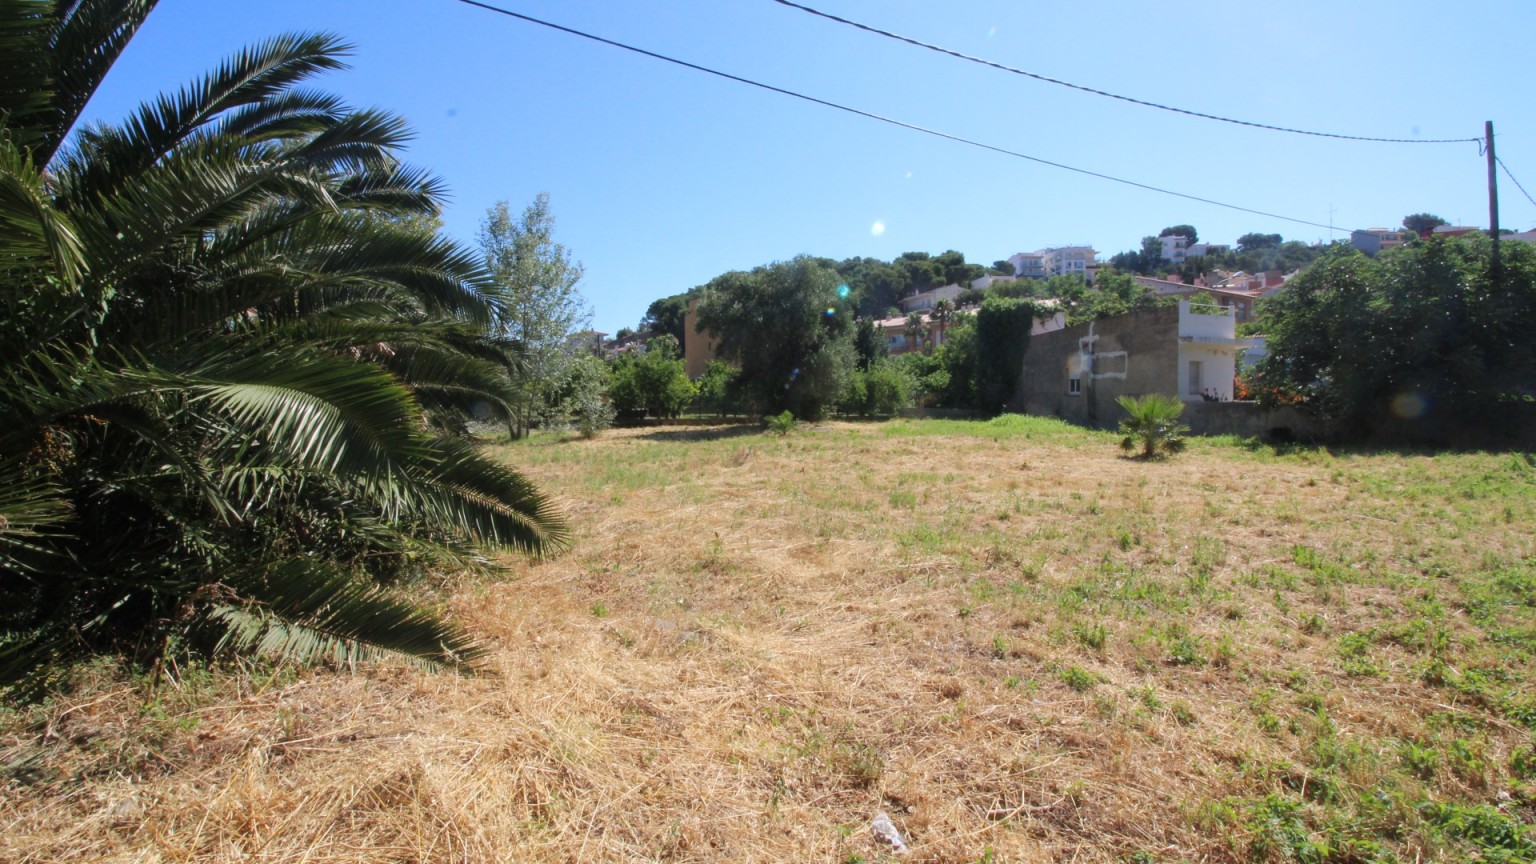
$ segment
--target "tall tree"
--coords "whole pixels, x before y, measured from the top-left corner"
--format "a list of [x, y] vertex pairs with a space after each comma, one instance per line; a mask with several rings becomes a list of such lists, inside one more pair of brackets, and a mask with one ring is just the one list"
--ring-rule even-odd
[[300, 86], [317, 72], [341, 67], [346, 46], [329, 36], [285, 35], [251, 47], [191, 85], [148, 102], [125, 121], [71, 134], [81, 111], [153, 3], [118, 0], [15, 0], [0, 36], [0, 52], [28, 62], [0, 64], [0, 429], [0, 693], [30, 693], [64, 662], [98, 651], [151, 660], [173, 645], [347, 661], [387, 651], [446, 666], [472, 662], [479, 649], [464, 633], [378, 584], [427, 562], [475, 567], [487, 547], [545, 552], [566, 543], [567, 523], [527, 481], [461, 440], [434, 432], [421, 418], [507, 402], [510, 388], [482, 338], [494, 313], [476, 257], [420, 225], [441, 203], [441, 184], [397, 158], [408, 131], [400, 120]]
[[1436, 215], [1427, 212], [1411, 214], [1404, 217], [1402, 223], [1403, 227], [1407, 230], [1423, 236], [1432, 233], [1436, 227], [1448, 224], [1446, 220]]
[[588, 324], [591, 316], [576, 286], [583, 272], [581, 264], [574, 262], [565, 247], [553, 240], [554, 221], [547, 193], [540, 193], [516, 220], [505, 200], [489, 208], [478, 237], [492, 281], [491, 296], [496, 306], [498, 332], [517, 360], [512, 377], [517, 398], [507, 421], [512, 438], [520, 438], [554, 409], [563, 377], [573, 357], [570, 347], [571, 334]]
[[1178, 235], [1187, 238], [1188, 245], [1192, 245], [1198, 243], [1198, 234], [1196, 230], [1193, 226], [1186, 224], [1181, 224], [1165, 228], [1158, 234], [1159, 238], [1174, 235]]
[[695, 290], [654, 300], [648, 307], [639, 325], [639, 329], [643, 332], [669, 335], [680, 345], [686, 345], [685, 325], [688, 306], [697, 291]]
[[744, 271], [736, 271], [721, 275], [706, 285], [698, 307], [699, 327], [716, 338], [719, 356], [736, 364], [740, 370], [738, 381], [755, 414], [772, 414], [788, 409], [801, 419], [819, 419], [842, 393], [844, 380], [857, 364], [851, 338], [853, 326], [848, 299], [839, 296], [837, 274], [805, 257]]
[[1280, 247], [1284, 239], [1281, 234], [1266, 234], [1254, 232], [1245, 234], [1237, 238], [1237, 248], [1239, 252], [1250, 252], [1268, 248]]
[[854, 345], [858, 360], [859, 370], [868, 370], [871, 365], [888, 356], [888, 347], [883, 334], [875, 325], [874, 321], [866, 316], [858, 320], [855, 328]]

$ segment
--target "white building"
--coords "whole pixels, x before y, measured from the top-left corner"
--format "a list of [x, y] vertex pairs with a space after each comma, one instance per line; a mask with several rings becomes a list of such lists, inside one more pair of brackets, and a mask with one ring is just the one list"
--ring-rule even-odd
[[1040, 255], [1043, 268], [1047, 276], [1077, 275], [1086, 278], [1088, 269], [1094, 264], [1097, 253], [1091, 246], [1063, 246], [1039, 250], [1036, 254]]
[[1159, 238], [1162, 246], [1161, 257], [1165, 260], [1176, 265], [1181, 265], [1185, 262], [1188, 242], [1188, 238], [1180, 234], [1169, 234]]
[[1017, 253], [1006, 260], [1014, 266], [1016, 276], [1023, 278], [1044, 278], [1047, 274], [1045, 270], [1042, 253]]
[[938, 300], [943, 299], [953, 302], [964, 289], [958, 284], [951, 284], [903, 298], [898, 301], [900, 307], [904, 313], [918, 312], [932, 309]]

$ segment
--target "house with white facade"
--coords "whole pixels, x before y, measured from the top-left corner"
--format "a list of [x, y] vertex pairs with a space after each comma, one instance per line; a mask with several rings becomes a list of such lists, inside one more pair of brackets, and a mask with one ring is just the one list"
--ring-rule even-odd
[[1020, 278], [1037, 278], [1042, 279], [1047, 276], [1042, 253], [1038, 252], [1032, 253], [1021, 253], [1010, 256], [1007, 260], [1015, 269], [1015, 275]]
[[1094, 266], [1097, 253], [1090, 245], [1050, 247], [1030, 253], [1017, 253], [1006, 259], [1014, 266], [1016, 275], [1021, 278], [1045, 278], [1053, 276], [1076, 275], [1087, 278], [1089, 270]]
[[1180, 234], [1169, 234], [1159, 238], [1161, 245], [1161, 258], [1175, 265], [1182, 265], [1185, 261], [1188, 242], [1188, 238]]
[[985, 291], [996, 284], [1005, 283], [1016, 281], [1019, 277], [1015, 276], [987, 274], [971, 281], [969, 284], [972, 289]]
[[959, 284], [951, 284], [915, 294], [898, 300], [899, 305], [903, 312], [910, 313], [932, 309], [939, 300], [948, 300], [953, 302], [964, 289]]
[[1056, 247], [1039, 250], [1043, 267], [1047, 276], [1077, 275], [1086, 278], [1088, 269], [1094, 265], [1097, 254], [1093, 247], [1084, 245]]

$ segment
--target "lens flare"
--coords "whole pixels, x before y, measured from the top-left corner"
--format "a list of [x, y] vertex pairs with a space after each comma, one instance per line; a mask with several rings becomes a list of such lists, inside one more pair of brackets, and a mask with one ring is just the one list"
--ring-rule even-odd
[[1396, 416], [1403, 419], [1417, 419], [1425, 415], [1430, 407], [1427, 399], [1419, 393], [1401, 393], [1392, 400], [1391, 409]]
[[879, 237], [885, 233], [886, 227], [884, 221], [875, 221], [871, 227], [870, 232], [873, 236]]
[[824, 313], [828, 316], [834, 316], [836, 312], [835, 307], [828, 307]]
[[838, 296], [845, 299], [850, 295], [850, 287], [845, 283], [838, 285], [837, 292]]

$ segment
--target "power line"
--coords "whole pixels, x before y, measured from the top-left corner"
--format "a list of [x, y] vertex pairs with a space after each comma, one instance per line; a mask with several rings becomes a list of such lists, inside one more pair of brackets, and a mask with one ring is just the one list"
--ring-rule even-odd
[[1531, 203], [1536, 207], [1536, 201], [1507, 167], [1504, 163], [1501, 158], [1495, 155], [1495, 160], [1509, 178]]
[[1407, 139], [1361, 136], [1313, 131], [1224, 117], [1121, 95], [1053, 78], [932, 44], [857, 22], [788, 0], [772, 0], [782, 5], [865, 31], [953, 57], [1033, 79], [1108, 98], [1152, 108], [1204, 119], [1272, 131], [1333, 139], [1380, 143], [1421, 144], [1437, 144], [1479, 142], [1481, 138], [1441, 139]]
[[1036, 163], [1145, 190], [1233, 210], [1304, 225], [1333, 230], [1335, 226], [1228, 203], [1138, 182], [1041, 158], [819, 98], [689, 62], [475, 0], [456, 0], [461, 3], [680, 66], [736, 82], [899, 127]]

